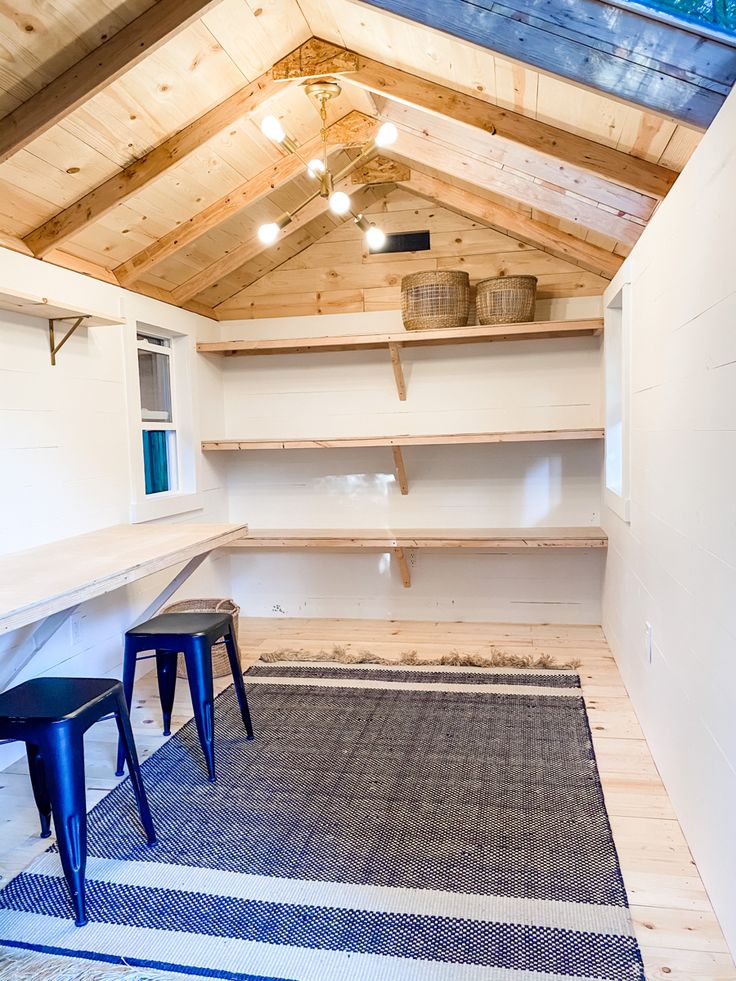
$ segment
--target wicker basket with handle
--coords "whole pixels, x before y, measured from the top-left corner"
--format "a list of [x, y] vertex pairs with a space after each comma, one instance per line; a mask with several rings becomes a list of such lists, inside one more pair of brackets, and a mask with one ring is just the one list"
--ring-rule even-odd
[[414, 273], [403, 277], [401, 283], [401, 298], [403, 323], [407, 330], [441, 329], [459, 327], [467, 324], [470, 307], [470, 287], [468, 274], [462, 271], [438, 270]]
[[[232, 599], [220, 598], [194, 599], [178, 601], [166, 607], [162, 612], [167, 613], [204, 612], [230, 613], [233, 618], [234, 630], [239, 663], [242, 662], [238, 641], [239, 614], [240, 608]], [[213, 677], [218, 678], [230, 675], [230, 666], [225, 643], [220, 642], [212, 646]], [[184, 658], [180, 657], [177, 663], [177, 676], [184, 679], [187, 675]]]
[[479, 323], [483, 325], [532, 322], [534, 318], [535, 310], [537, 280], [535, 276], [524, 275], [522, 276], [507, 276], [485, 279], [478, 283], [476, 294], [476, 310]]

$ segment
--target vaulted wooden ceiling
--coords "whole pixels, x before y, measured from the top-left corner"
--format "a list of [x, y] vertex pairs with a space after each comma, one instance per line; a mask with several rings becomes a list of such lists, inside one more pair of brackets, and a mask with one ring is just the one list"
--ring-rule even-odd
[[[327, 213], [321, 198], [302, 212], [279, 244], [266, 251], [255, 235], [258, 225], [299, 204], [313, 188], [300, 162], [260, 134], [261, 117], [274, 113], [307, 155], [316, 144], [320, 125], [316, 109], [300, 87], [298, 75], [338, 73], [344, 91], [327, 107], [336, 168], [351, 159], [383, 119], [395, 122], [401, 136], [387, 155], [404, 169], [346, 184], [363, 210], [391, 210], [390, 201], [416, 199], [415, 213], [437, 204], [475, 225], [506, 233], [519, 243], [584, 272], [577, 289], [600, 293], [699, 142], [703, 127], [552, 75], [484, 47], [352, 0], [62, 0], [50, 7], [28, 0], [0, 11], [0, 79], [0, 244], [214, 316], [228, 317], [258, 281], [278, 283], [274, 270], [334, 231], [340, 220]], [[410, 222], [411, 206], [399, 211]]]

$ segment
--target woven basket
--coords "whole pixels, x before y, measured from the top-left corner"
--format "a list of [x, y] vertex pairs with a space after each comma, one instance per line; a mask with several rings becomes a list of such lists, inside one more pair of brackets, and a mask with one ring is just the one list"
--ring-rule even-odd
[[[239, 662], [242, 667], [242, 659], [237, 639], [238, 633], [240, 608], [232, 599], [216, 598], [210, 599], [194, 599], [179, 601], [168, 606], [161, 612], [166, 613], [183, 613], [187, 612], [212, 613], [229, 613], [233, 616], [234, 631]], [[218, 678], [229, 675], [231, 670], [225, 643], [220, 642], [212, 646], [213, 677]], [[177, 670], [177, 676], [181, 678], [187, 677], [185, 661], [183, 657], [178, 659]]]
[[534, 320], [537, 282], [536, 276], [509, 276], [489, 278], [478, 283], [476, 295], [476, 310], [479, 324], [484, 325], [530, 322]]
[[470, 292], [469, 277], [466, 272], [441, 270], [415, 273], [403, 277], [401, 283], [401, 298], [403, 323], [407, 330], [439, 329], [460, 327], [467, 324], [470, 306]]

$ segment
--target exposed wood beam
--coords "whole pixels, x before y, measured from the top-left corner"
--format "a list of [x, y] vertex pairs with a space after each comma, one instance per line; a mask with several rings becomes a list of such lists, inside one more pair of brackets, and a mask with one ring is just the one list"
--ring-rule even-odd
[[[120, 283], [127, 286], [137, 281], [156, 265], [204, 235], [228, 219], [304, 172], [304, 164], [298, 155], [287, 155], [262, 171], [169, 232], [115, 268], [114, 273]], [[351, 145], [354, 141], [355, 127], [362, 128], [366, 124], [354, 118], [363, 115], [352, 111], [328, 126], [328, 145], [338, 145], [336, 141], [342, 137], [346, 137]], [[322, 139], [318, 136], [299, 147], [300, 157], [308, 159], [319, 152]], [[371, 130], [375, 129], [375, 120], [369, 119]], [[394, 168], [403, 166], [387, 161]], [[372, 183], [367, 179], [360, 183]]]
[[154, 5], [79, 61], [0, 121], [0, 164], [28, 144], [176, 35], [220, 2], [220, 0], [158, 0]]
[[25, 237], [24, 241], [36, 256], [41, 257], [113, 209], [239, 119], [249, 116], [273, 96], [283, 91], [283, 85], [274, 81], [269, 71], [244, 87], [140, 158], [69, 206]]
[[644, 228], [644, 222], [599, 206], [596, 202], [522, 175], [512, 170], [497, 166], [475, 150], [454, 140], [435, 137], [427, 126], [421, 133], [402, 126], [399, 141], [385, 153], [390, 157], [397, 157], [412, 167], [417, 163], [452, 176], [520, 204], [526, 208], [575, 222], [580, 227], [601, 233], [628, 247], [635, 245]]
[[495, 133], [499, 141], [508, 141], [554, 158], [575, 168], [659, 199], [664, 197], [678, 176], [676, 172], [550, 125], [439, 84], [360, 56], [358, 70], [347, 77], [346, 81], [368, 91], [439, 116], [457, 121], [486, 133]]
[[568, 233], [561, 231], [518, 212], [423, 172], [421, 167], [413, 169], [411, 179], [404, 185], [406, 189], [441, 206], [505, 232], [516, 238], [611, 280], [622, 264], [622, 258]]
[[343, 74], [357, 69], [357, 55], [352, 51], [316, 37], [312, 37], [282, 59], [273, 65], [273, 74], [275, 79], [284, 80], [304, 80], [321, 76]]
[[578, 0], [574, 3], [552, 3], [547, 0], [508, 0], [503, 5], [488, 0], [366, 0], [371, 5], [583, 85], [702, 129], [711, 123], [736, 79], [736, 48], [724, 42], [699, 36], [696, 27], [689, 29], [656, 22], [642, 13], [602, 0]]
[[[212, 263], [183, 283], [172, 291], [173, 301], [180, 304], [198, 295], [217, 282], [258, 256], [268, 248], [254, 235], [253, 237]], [[327, 198], [317, 197], [299, 211], [282, 233], [282, 240], [293, 234], [311, 221], [328, 211]], [[349, 178], [344, 178], [336, 187], [349, 193], [356, 189], [349, 184]], [[352, 215], [348, 214], [344, 220], [350, 219]]]

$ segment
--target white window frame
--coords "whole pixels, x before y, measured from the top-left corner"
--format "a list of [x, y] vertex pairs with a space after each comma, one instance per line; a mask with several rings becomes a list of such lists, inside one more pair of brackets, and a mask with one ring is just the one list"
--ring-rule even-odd
[[[198, 490], [192, 398], [186, 393], [191, 393], [191, 359], [193, 344], [187, 335], [150, 323], [138, 321], [133, 323], [132, 343], [127, 344], [127, 387], [129, 414], [129, 444], [131, 483], [130, 519], [133, 524], [200, 510], [204, 507]], [[138, 349], [151, 351], [158, 354], [165, 352], [169, 358], [171, 397], [171, 422], [145, 422], [142, 418], [138, 356]], [[176, 489], [146, 495], [142, 432], [145, 430], [173, 430], [176, 434]], [[138, 340], [138, 334], [160, 337], [169, 341], [169, 346], [159, 346]]]
[[[604, 310], [605, 453], [604, 458], [604, 499], [606, 506], [626, 522], [630, 522], [630, 394], [631, 348], [631, 283], [625, 280], [614, 295], [606, 302]], [[609, 428], [614, 422], [620, 424], [620, 489], [610, 486], [608, 470]], [[618, 389], [619, 410], [614, 421], [609, 391], [614, 382]]]

